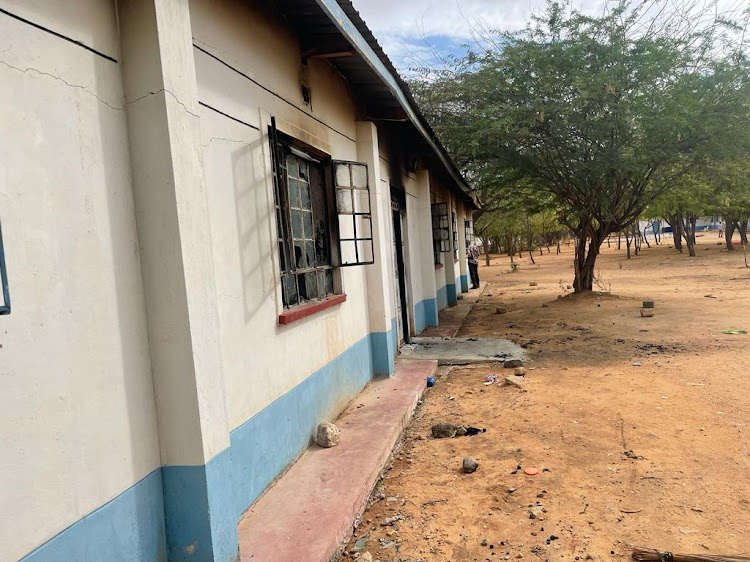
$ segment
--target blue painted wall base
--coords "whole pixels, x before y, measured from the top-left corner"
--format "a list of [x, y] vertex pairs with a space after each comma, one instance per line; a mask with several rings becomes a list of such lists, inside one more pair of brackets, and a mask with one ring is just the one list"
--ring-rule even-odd
[[456, 284], [447, 284], [446, 287], [447, 302], [448, 306], [456, 306], [458, 301], [457, 300]]
[[45, 562], [105, 560], [109, 562], [166, 562], [166, 541], [161, 469], [156, 469], [137, 483], [61, 532], [21, 559], [21, 562]]
[[[390, 332], [369, 334], [230, 433], [230, 446], [203, 466], [167, 466], [156, 470], [117, 497], [69, 527], [23, 558], [23, 562], [44, 562], [104, 560], [111, 562], [232, 562], [238, 559], [237, 521], [279, 475], [312, 444], [318, 422], [335, 418], [348, 403], [376, 374], [388, 376], [394, 372], [397, 334], [396, 319], [392, 319]], [[436, 322], [436, 311], [428, 319]]]
[[398, 349], [398, 331], [396, 318], [391, 319], [391, 329], [387, 332], [373, 332], [371, 335], [371, 351], [373, 359], [374, 376], [385, 377], [392, 376], [395, 372], [395, 359]]
[[469, 283], [468, 276], [466, 275], [461, 275], [460, 278], [461, 293], [467, 293], [469, 290]]
[[437, 304], [438, 310], [442, 310], [448, 306], [448, 297], [447, 288], [445, 285], [437, 289]]
[[438, 326], [438, 312], [436, 299], [426, 299], [419, 302], [415, 305], [414, 315], [415, 321], [415, 329], [417, 333], [421, 332], [428, 326]]

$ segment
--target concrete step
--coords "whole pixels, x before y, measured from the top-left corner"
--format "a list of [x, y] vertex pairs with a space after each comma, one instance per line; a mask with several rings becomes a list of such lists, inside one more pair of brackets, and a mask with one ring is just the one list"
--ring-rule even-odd
[[374, 381], [358, 396], [336, 422], [341, 430], [340, 445], [327, 449], [313, 445], [245, 515], [238, 525], [241, 562], [329, 562], [344, 547], [351, 536], [355, 519], [360, 516], [382, 469], [426, 386], [426, 378], [433, 375], [437, 366], [437, 361], [398, 359], [396, 363], [396, 373], [392, 378]]

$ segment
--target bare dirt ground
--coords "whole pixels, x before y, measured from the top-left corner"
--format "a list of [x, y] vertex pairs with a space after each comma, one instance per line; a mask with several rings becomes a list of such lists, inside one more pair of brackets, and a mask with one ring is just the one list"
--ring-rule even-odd
[[[480, 276], [489, 283], [458, 333], [460, 337], [483, 336], [509, 338], [527, 347], [526, 391], [502, 385], [483, 386], [484, 375], [509, 373], [492, 365], [444, 368], [436, 386], [428, 391], [384, 477], [383, 497], [367, 510], [348, 547], [345, 560], [362, 555], [351, 550], [365, 546], [376, 561], [587, 560], [625, 560], [634, 545], [686, 553], [741, 553], [750, 551], [750, 440], [748, 434], [750, 391], [750, 335], [722, 335], [723, 328], [750, 328], [750, 270], [744, 268], [741, 248], [730, 255], [711, 234], [699, 238], [698, 257], [691, 259], [664, 245], [643, 250], [640, 256], [626, 261], [624, 251], [605, 247], [598, 263], [601, 279], [610, 292], [578, 297], [565, 288], [572, 282], [572, 245], [560, 255], [536, 255], [536, 266], [525, 255], [518, 273], [510, 273], [507, 256], [493, 258], [491, 267], [480, 267]], [[442, 422], [486, 428], [486, 433], [449, 439], [431, 439], [430, 426]], [[641, 318], [639, 312], [643, 298], [655, 299], [654, 318]], [[480, 467], [474, 474], [463, 474], [460, 467], [465, 456], [475, 457]], [[523, 468], [537, 466], [541, 474], [527, 477]], [[532, 506], [542, 507], [535, 518], [529, 518]], [[496, 314], [497, 306], [509, 309], [506, 314]]]

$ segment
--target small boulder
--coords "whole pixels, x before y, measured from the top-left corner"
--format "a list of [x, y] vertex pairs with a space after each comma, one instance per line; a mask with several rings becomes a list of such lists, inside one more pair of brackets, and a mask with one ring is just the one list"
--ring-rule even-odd
[[478, 462], [474, 458], [470, 457], [464, 457], [462, 465], [462, 469], [464, 473], [472, 473], [476, 471], [478, 467]]
[[514, 371], [514, 375], [523, 377], [526, 373], [526, 371], [525, 367], [516, 367]]
[[505, 314], [508, 312], [507, 308], [502, 307], [498, 307], [495, 309], [495, 313], [498, 314]]
[[528, 284], [533, 287], [535, 286], [538, 286], [538, 283], [534, 281], [533, 281]]
[[519, 359], [509, 359], [504, 361], [504, 367], [507, 368], [512, 368], [521, 367], [524, 365], [523, 360]]
[[505, 378], [505, 385], [515, 386], [520, 389], [524, 390], [525, 378], [520, 376], [512, 375]]
[[358, 562], [373, 562], [373, 558], [371, 554], [372, 553], [366, 552], [359, 554], [361, 555], [357, 558]]
[[327, 448], [334, 447], [340, 443], [340, 430], [335, 424], [328, 422], [321, 422], [318, 426], [316, 434], [316, 441], [319, 446]]
[[440, 439], [441, 438], [451, 438], [455, 436], [458, 430], [458, 427], [452, 424], [446, 423], [439, 423], [432, 426], [431, 431], [432, 437]]
[[649, 309], [643, 308], [640, 311], [641, 318], [642, 317], [653, 317], [654, 313], [653, 309]]

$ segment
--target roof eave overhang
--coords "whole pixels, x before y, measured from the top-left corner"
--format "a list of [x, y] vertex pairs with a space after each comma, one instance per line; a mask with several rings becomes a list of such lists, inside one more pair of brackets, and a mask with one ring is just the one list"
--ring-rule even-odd
[[388, 88], [396, 99], [408, 118], [439, 159], [459, 189], [477, 209], [481, 208], [481, 204], [478, 199], [475, 192], [470, 188], [443, 147], [430, 131], [419, 112], [410, 101], [407, 95], [401, 86], [398, 79], [385, 65], [336, 0], [315, 0], [318, 5], [372, 70]]

